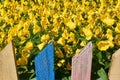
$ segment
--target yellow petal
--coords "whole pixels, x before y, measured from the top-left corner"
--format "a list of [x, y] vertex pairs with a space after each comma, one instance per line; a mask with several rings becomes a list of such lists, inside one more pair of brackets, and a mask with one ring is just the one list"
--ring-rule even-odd
[[62, 66], [62, 63], [57, 63], [57, 66], [60, 67]]
[[57, 42], [58, 44], [65, 45], [65, 39], [63, 37], [59, 38], [59, 40]]
[[70, 20], [66, 25], [70, 28], [68, 29], [74, 30], [76, 27], [76, 23], [75, 23]]
[[49, 40], [50, 38], [49, 34], [44, 34], [46, 35], [42, 35], [41, 40], [41, 42], [45, 42]]
[[109, 26], [112, 26], [114, 24], [115, 20], [111, 18], [107, 17], [104, 19], [103, 18], [103, 22]]
[[30, 40], [29, 42], [27, 42], [24, 49], [25, 51], [28, 50], [32, 50], [33, 48], [33, 44]]
[[40, 49], [38, 50], [42, 50], [46, 43], [44, 42], [36, 46]]
[[102, 51], [105, 51], [109, 48], [110, 44], [109, 46], [109, 41], [105, 40], [107, 41], [101, 41], [97, 43], [98, 49]]
[[86, 45], [86, 41], [82, 41], [80, 44], [80, 46], [85, 46]]
[[120, 23], [118, 23], [115, 29], [115, 32], [120, 33]]

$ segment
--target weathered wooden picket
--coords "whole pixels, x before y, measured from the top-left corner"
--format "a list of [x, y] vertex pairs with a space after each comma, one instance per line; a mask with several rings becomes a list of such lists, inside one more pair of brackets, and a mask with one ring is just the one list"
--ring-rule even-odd
[[16, 67], [15, 61], [15, 57], [13, 49], [12, 42], [10, 42], [0, 53], [0, 80], [18, 80], [17, 72]]
[[91, 71], [92, 61], [92, 44], [90, 41], [82, 50], [81, 52], [75, 55], [72, 59], [72, 80], [90, 80], [91, 76], [90, 78], [91, 75]]
[[[75, 55], [72, 59], [72, 80], [90, 80], [91, 73], [92, 59], [92, 44], [90, 41], [82, 50], [81, 52]], [[36, 80], [55, 80], [54, 69], [54, 48], [52, 43], [51, 43], [43, 49], [35, 58], [35, 64], [36, 76]], [[12, 42], [10, 42], [0, 53], [0, 80], [18, 80], [16, 65], [15, 60], [15, 55], [13, 49]], [[120, 55], [120, 50], [118, 50], [113, 56], [112, 60], [112, 61], [109, 73], [109, 80], [120, 80], [120, 71], [118, 70], [120, 66], [119, 60], [120, 62], [120, 57], [117, 56]], [[113, 58], [115, 58], [117, 59], [113, 59]]]

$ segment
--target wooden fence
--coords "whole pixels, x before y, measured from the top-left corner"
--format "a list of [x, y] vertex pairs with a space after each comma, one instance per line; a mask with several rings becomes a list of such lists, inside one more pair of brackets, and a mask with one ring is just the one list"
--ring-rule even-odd
[[[90, 41], [82, 50], [82, 51], [75, 55], [72, 59], [72, 80], [90, 80], [91, 78], [91, 74], [92, 58], [92, 44]], [[54, 69], [54, 48], [52, 43], [51, 43], [43, 49], [44, 50], [40, 52], [35, 58], [35, 62], [36, 78], [38, 80], [55, 80]], [[16, 66], [15, 55], [13, 49], [12, 42], [10, 42], [0, 53], [0, 80], [18, 80], [18, 78]], [[120, 49], [114, 53], [112, 57], [112, 60], [109, 72], [109, 77], [108, 75], [109, 80], [120, 80], [120, 73], [119, 69], [120, 65], [119, 60], [120, 62]]]

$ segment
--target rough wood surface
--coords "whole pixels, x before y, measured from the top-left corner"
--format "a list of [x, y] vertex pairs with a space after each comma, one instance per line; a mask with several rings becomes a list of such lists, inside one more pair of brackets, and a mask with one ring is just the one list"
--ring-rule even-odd
[[12, 42], [10, 42], [0, 53], [0, 80], [18, 80], [16, 67], [14, 53], [12, 45]]
[[92, 44], [90, 41], [82, 50], [81, 52], [75, 55], [72, 59], [72, 80], [90, 80], [91, 76], [91, 72], [92, 60]]
[[120, 67], [120, 49], [116, 51], [112, 56], [112, 58], [109, 72], [109, 80], [120, 80], [120, 69], [119, 71]]
[[54, 73], [55, 75], [54, 70], [54, 51], [53, 44], [51, 43], [49, 44], [40, 52], [39, 53], [35, 58], [35, 63], [36, 77], [37, 80], [55, 80], [55, 78]]

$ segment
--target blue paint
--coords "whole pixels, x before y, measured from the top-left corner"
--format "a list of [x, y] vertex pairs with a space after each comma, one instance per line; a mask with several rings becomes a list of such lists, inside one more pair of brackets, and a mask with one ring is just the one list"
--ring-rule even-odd
[[55, 76], [54, 78], [54, 51], [53, 44], [51, 43], [49, 44], [40, 52], [39, 53], [35, 58], [35, 64], [36, 76], [36, 80], [54, 80]]

